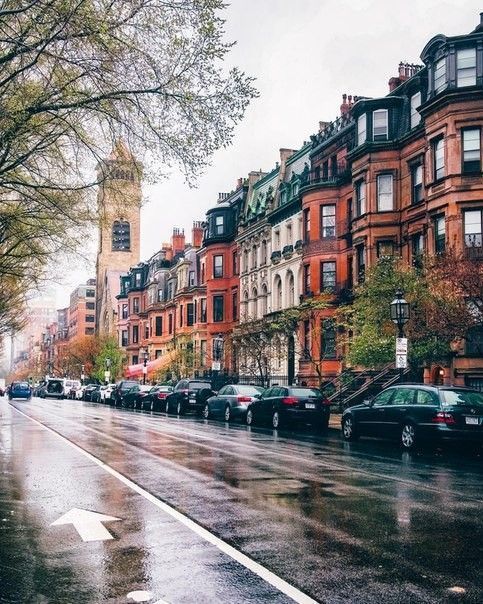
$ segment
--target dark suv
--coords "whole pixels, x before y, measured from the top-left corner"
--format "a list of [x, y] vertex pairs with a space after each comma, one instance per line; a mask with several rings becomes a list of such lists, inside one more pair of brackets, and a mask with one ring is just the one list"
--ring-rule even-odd
[[123, 405], [125, 404], [125, 397], [133, 388], [137, 388], [140, 384], [136, 381], [132, 380], [121, 380], [112, 391], [111, 398], [113, 402], [114, 406]]
[[341, 417], [343, 437], [347, 440], [353, 440], [362, 435], [398, 439], [403, 449], [412, 449], [419, 443], [430, 440], [453, 439], [483, 442], [483, 392], [459, 387], [408, 384], [390, 387], [380, 393], [372, 400], [346, 409]]
[[183, 379], [176, 384], [173, 392], [166, 397], [165, 410], [168, 413], [175, 411], [179, 416], [189, 411], [194, 411], [200, 413], [203, 409], [208, 398], [215, 394], [212, 388], [209, 380], [191, 379], [193, 380]]

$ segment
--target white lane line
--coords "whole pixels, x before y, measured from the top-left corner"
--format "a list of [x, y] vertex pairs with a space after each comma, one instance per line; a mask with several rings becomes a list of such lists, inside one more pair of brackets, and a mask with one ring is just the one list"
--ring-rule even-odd
[[317, 601], [282, 579], [266, 568], [211, 533], [206, 529], [153, 495], [93, 455], [44, 424], [12, 406], [15, 411], [53, 434], [69, 445], [78, 452], [110, 474], [132, 490], [188, 528], [203, 539], [216, 547], [222, 552], [252, 572], [299, 604], [317, 604]]

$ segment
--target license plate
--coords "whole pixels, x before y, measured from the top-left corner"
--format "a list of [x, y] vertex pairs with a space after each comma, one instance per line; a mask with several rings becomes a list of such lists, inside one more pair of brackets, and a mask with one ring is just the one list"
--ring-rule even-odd
[[466, 420], [466, 424], [471, 425], [479, 425], [479, 418], [475, 417], [466, 417], [465, 420]]
[[306, 403], [305, 406], [306, 409], [315, 409], [316, 407], [317, 406], [313, 403]]
[[190, 397], [189, 400], [191, 402], [196, 402], [196, 398], [194, 397]]

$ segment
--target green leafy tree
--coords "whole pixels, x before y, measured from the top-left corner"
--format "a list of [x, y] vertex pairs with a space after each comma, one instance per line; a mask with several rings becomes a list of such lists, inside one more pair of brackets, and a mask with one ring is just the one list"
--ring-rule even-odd
[[[92, 372], [93, 377], [101, 382], [105, 382], [105, 372], [107, 368], [109, 368], [110, 374], [110, 378], [112, 382], [117, 381], [122, 375], [123, 364], [125, 360], [124, 355], [115, 338], [111, 337], [107, 337], [100, 340], [99, 352], [96, 354]], [[108, 366], [107, 361], [109, 361], [109, 367]]]

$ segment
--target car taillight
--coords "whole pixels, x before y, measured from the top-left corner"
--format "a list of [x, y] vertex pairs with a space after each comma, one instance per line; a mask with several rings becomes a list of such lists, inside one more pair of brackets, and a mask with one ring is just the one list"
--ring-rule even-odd
[[297, 404], [298, 400], [296, 397], [283, 397], [282, 399], [282, 403], [286, 405], [292, 405]]
[[251, 402], [252, 400], [252, 398], [248, 396], [237, 396], [237, 401], [240, 402]]
[[158, 392], [157, 396], [159, 400], [160, 399], [165, 399], [167, 395], [167, 393], [162, 392]]
[[456, 424], [455, 418], [449, 413], [443, 412], [437, 412], [435, 416], [433, 417], [432, 422], [435, 423], [445, 424], [448, 425], [452, 425]]
[[331, 405], [331, 401], [329, 399], [325, 398], [323, 399], [322, 400], [322, 405], [329, 406]]

